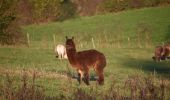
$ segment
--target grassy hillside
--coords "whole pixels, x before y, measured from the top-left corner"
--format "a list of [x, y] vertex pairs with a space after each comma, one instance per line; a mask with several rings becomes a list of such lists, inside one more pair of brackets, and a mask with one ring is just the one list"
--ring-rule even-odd
[[[94, 37], [94, 41], [100, 38], [101, 37], [99, 36], [104, 34], [108, 41], [114, 41], [116, 37], [120, 34], [122, 35], [120, 40], [123, 41], [127, 41], [128, 37], [134, 41], [135, 43], [136, 35], [138, 31], [138, 30], [147, 28], [149, 34], [150, 34], [152, 42], [156, 45], [156, 44], [160, 44], [162, 42], [167, 41], [170, 36], [170, 15], [169, 11], [170, 7], [160, 7], [156, 8], [148, 8], [136, 10], [128, 11], [117, 13], [112, 14], [100, 15], [92, 17], [88, 17], [78, 18], [59, 23], [53, 23], [38, 25], [32, 25], [25, 27], [24, 28], [24, 32], [28, 32], [30, 35], [32, 40], [35, 41], [40, 41], [44, 39], [53, 41], [53, 34], [56, 34], [58, 42], [58, 41], [63, 42], [64, 40], [63, 36], [67, 35], [70, 36], [75, 36], [81, 40], [82, 42], [85, 41], [89, 41], [90, 37]], [[140, 33], [143, 34], [145, 33]]]
[[[23, 26], [23, 31], [29, 34], [30, 42], [30, 47], [0, 47], [0, 87], [3, 87], [6, 80], [6, 74], [8, 74], [12, 77], [14, 88], [18, 85], [20, 81], [24, 81], [20, 77], [23, 73], [23, 69], [28, 75], [28, 79], [30, 83], [33, 83], [31, 77], [35, 71], [38, 79], [34, 82], [36, 86], [42, 86], [46, 97], [55, 97], [59, 95], [62, 97], [73, 96], [77, 95], [72, 92], [76, 89], [81, 89], [86, 92], [93, 91], [92, 96], [100, 98], [100, 94], [104, 95], [105, 98], [113, 93], [119, 97], [121, 95], [126, 98], [130, 98], [130, 90], [133, 86], [133, 84], [130, 85], [128, 92], [124, 93], [124, 87], [126, 82], [133, 79], [137, 81], [141, 81], [143, 80], [143, 84], [148, 80], [154, 84], [150, 84], [155, 90], [153, 94], [157, 92], [157, 95], [162, 93], [156, 91], [157, 90], [159, 91], [164, 90], [160, 87], [165, 85], [160, 85], [161, 79], [165, 80], [166, 86], [166, 91], [165, 93], [166, 99], [170, 98], [168, 94], [170, 93], [170, 61], [163, 61], [158, 63], [154, 62], [151, 58], [153, 56], [154, 46], [162, 43], [169, 40], [170, 34], [170, 7], [160, 7], [158, 8], [148, 8], [117, 13], [114, 14], [100, 15], [92, 17], [86, 17], [69, 20], [64, 22], [52, 23], [37, 25]], [[67, 60], [60, 60], [55, 58], [54, 50], [53, 49], [54, 45], [60, 43], [64, 44], [66, 35], [71, 36], [75, 36], [75, 40], [78, 51], [81, 50], [94, 48], [92, 44], [92, 38], [94, 39], [94, 43], [97, 50], [101, 51], [106, 57], [107, 61], [107, 65], [105, 69], [105, 85], [100, 87], [96, 85], [95, 81], [97, 77], [93, 69], [90, 71], [91, 79], [89, 87], [84, 84], [79, 85], [75, 77], [77, 77], [76, 71], [70, 66]], [[4, 91], [0, 90], [0, 100], [1, 98]], [[146, 78], [142, 79], [141, 77], [147, 77], [152, 75], [151, 79]], [[139, 80], [135, 77], [140, 77], [140, 80]], [[109, 89], [112, 87], [113, 91]], [[83, 93], [79, 95], [84, 95]], [[138, 84], [136, 81], [136, 85]]]

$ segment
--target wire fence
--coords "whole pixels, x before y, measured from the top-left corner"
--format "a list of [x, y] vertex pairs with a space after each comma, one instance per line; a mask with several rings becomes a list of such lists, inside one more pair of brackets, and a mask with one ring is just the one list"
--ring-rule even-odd
[[[98, 48], [149, 48], [153, 47], [153, 45], [152, 40], [150, 36], [145, 34], [144, 36], [140, 37], [140, 35], [139, 35], [132, 37], [123, 36], [118, 34], [119, 35], [113, 36], [106, 35], [102, 35], [94, 36], [96, 37], [91, 36], [86, 39], [83, 39], [83, 36], [76, 36], [75, 41], [76, 47], [79, 49], [89, 48], [93, 49]], [[63, 39], [60, 39], [54, 33], [51, 37], [51, 39], [43, 38], [37, 41], [32, 39], [34, 37], [27, 33], [27, 39], [28, 47], [33, 48], [53, 49], [54, 49], [57, 44], [61, 44], [65, 45], [65, 37], [59, 37]]]

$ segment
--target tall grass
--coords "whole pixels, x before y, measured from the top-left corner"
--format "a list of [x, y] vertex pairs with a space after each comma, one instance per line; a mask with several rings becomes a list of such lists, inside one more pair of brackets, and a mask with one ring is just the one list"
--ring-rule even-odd
[[[4, 100], [42, 100], [46, 99], [65, 100], [128, 100], [126, 99], [135, 100], [168, 100], [168, 94], [167, 90], [169, 89], [166, 87], [170, 85], [170, 84], [168, 84], [166, 80], [162, 79], [157, 79], [156, 81], [153, 75], [146, 77], [139, 75], [133, 75], [129, 76], [125, 81], [124, 79], [124, 85], [120, 86], [119, 84], [118, 86], [116, 81], [112, 81], [112, 83], [107, 90], [97, 90], [101, 88], [101, 87], [96, 85], [87, 88], [81, 87], [75, 87], [70, 84], [66, 89], [64, 86], [62, 86], [63, 90], [59, 95], [55, 96], [49, 96], [45, 94], [45, 90], [43, 86], [36, 85], [36, 81], [38, 78], [36, 77], [36, 73], [33, 73], [32, 80], [33, 81], [28, 81], [28, 77], [26, 73], [24, 73], [17, 87], [15, 83], [14, 85], [15, 80], [11, 78], [13, 78], [13, 77], [7, 74], [7, 75], [3, 83], [0, 84], [1, 88], [0, 89], [0, 98]], [[69, 78], [66, 82], [70, 82]], [[57, 90], [53, 92], [58, 92], [58, 90]]]
[[6, 77], [4, 81], [1, 85], [2, 88], [0, 89], [1, 93], [0, 94], [0, 98], [3, 100], [43, 100], [44, 97], [45, 99], [44, 89], [41, 87], [36, 85], [35, 80], [36, 76], [35, 72], [32, 77], [32, 81], [30, 84], [28, 81], [28, 77], [26, 73], [22, 74], [24, 75], [22, 76], [18, 86], [15, 85], [17, 84], [14, 84], [15, 81], [12, 76], [8, 75], [12, 73], [8, 73], [7, 75], [6, 73]]

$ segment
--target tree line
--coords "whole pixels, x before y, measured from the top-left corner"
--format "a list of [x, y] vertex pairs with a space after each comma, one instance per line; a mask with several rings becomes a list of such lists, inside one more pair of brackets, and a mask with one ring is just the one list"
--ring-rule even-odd
[[2, 45], [25, 44], [26, 44], [26, 38], [25, 34], [23, 34], [20, 28], [21, 25], [25, 25], [29, 24], [46, 22], [51, 21], [62, 21], [66, 19], [73, 18], [76, 14], [76, 5], [70, 0], [0, 0], [0, 44]]

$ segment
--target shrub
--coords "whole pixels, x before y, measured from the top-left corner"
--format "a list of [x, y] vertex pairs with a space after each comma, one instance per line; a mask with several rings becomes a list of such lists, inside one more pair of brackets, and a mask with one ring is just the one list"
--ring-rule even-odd
[[0, 3], [0, 44], [4, 45], [6, 44], [10, 45], [15, 44], [26, 43], [25, 40], [27, 39], [24, 39], [24, 35], [23, 35], [19, 26], [16, 20], [17, 16], [15, 9], [16, 8], [17, 0], [1, 0]]
[[124, 10], [128, 9], [137, 8], [147, 7], [156, 6], [163, 4], [169, 4], [170, 2], [170, 0], [103, 0], [98, 6], [97, 12], [98, 11], [100, 13], [111, 12], [115, 12]]
[[60, 21], [74, 17], [76, 13], [76, 5], [70, 0], [30, 0], [31, 2], [32, 7], [33, 5], [33, 17], [34, 21], [39, 22], [54, 21]]

